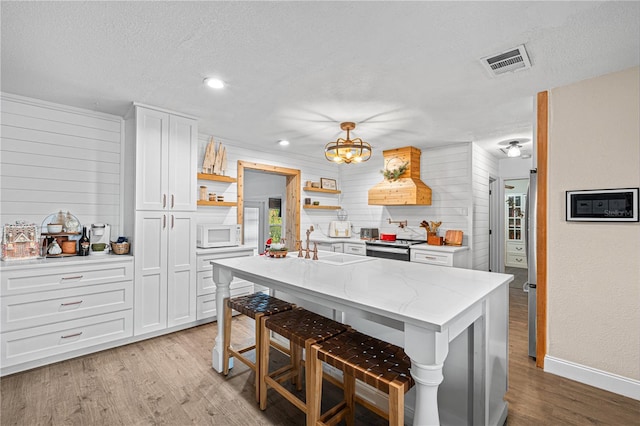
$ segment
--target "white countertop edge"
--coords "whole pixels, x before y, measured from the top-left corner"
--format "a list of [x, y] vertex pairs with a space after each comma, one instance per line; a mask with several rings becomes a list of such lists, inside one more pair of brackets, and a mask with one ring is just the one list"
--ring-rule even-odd
[[229, 253], [242, 251], [253, 250], [254, 248], [253, 246], [245, 245], [241, 245], [239, 246], [220, 247], [210, 248], [196, 248], [196, 254], [208, 254], [225, 253]]
[[429, 245], [426, 243], [411, 245], [409, 249], [425, 249], [433, 251], [437, 251], [449, 253], [452, 253], [469, 250], [469, 246], [448, 246], [442, 245], [444, 246]]
[[55, 258], [40, 258], [24, 260], [18, 260], [2, 261], [0, 264], [0, 269], [5, 270], [16, 268], [36, 268], [56, 266], [61, 266], [80, 265], [94, 263], [130, 262], [134, 261], [134, 256], [130, 254], [122, 255], [107, 254], [103, 255], [77, 256], [71, 256]]

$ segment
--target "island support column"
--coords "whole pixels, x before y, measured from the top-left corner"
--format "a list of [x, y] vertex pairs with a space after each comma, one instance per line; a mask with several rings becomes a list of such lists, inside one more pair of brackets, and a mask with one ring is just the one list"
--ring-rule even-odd
[[404, 350], [411, 360], [411, 374], [416, 384], [416, 400], [413, 426], [431, 426], [440, 424], [438, 406], [438, 388], [443, 379], [443, 364], [448, 354], [449, 346], [448, 331], [436, 332], [418, 327], [410, 324], [405, 324], [405, 341]]
[[[223, 372], [223, 356], [224, 344], [223, 340], [224, 330], [224, 302], [226, 298], [230, 297], [230, 286], [233, 276], [230, 270], [226, 268], [217, 265], [213, 265], [213, 280], [216, 285], [216, 312], [218, 333], [215, 340], [215, 344], [212, 350], [212, 367], [218, 372]], [[229, 368], [233, 368], [233, 358], [229, 358]]]

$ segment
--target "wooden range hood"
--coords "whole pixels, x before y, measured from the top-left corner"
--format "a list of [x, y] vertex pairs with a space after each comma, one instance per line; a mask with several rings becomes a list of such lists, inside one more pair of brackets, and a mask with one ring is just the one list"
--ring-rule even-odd
[[385, 179], [373, 187], [368, 192], [368, 205], [431, 205], [431, 189], [420, 180], [420, 166], [421, 150], [414, 147], [406, 147], [396, 149], [383, 151], [385, 169], [391, 170], [396, 169], [405, 163], [408, 163], [407, 169], [401, 174], [397, 180], [391, 181]]

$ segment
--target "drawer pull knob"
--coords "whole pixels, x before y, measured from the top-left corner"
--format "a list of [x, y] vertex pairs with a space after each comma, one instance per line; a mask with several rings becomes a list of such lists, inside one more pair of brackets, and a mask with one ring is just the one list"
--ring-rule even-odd
[[83, 334], [83, 332], [72, 333], [74, 334], [65, 335], [61, 336], [62, 339], [66, 339], [79, 336]]
[[71, 302], [61, 303], [61, 306], [68, 306], [81, 304], [83, 301], [81, 300], [79, 301]]
[[520, 251], [523, 250], [523, 247], [516, 247], [516, 250]]
[[83, 275], [79, 275], [75, 276], [65, 277], [60, 278], [63, 280], [67, 280], [82, 279], [83, 277]]
[[425, 256], [425, 259], [432, 260], [437, 260], [437, 258], [432, 256]]

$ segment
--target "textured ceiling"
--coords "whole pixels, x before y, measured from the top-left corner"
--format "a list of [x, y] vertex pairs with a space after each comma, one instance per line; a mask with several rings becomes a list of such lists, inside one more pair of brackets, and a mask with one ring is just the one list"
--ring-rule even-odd
[[[321, 156], [324, 143], [341, 135], [340, 121], [355, 121], [359, 125], [351, 135], [368, 141], [377, 150], [413, 145], [421, 148], [474, 140], [500, 158], [499, 142], [517, 138], [532, 138], [533, 100], [537, 92], [640, 64], [640, 2], [173, 2], [1, 2], [1, 90], [7, 92], [123, 116], [133, 100], [198, 116], [200, 131], [235, 144], [252, 145], [260, 149], [276, 149], [275, 140], [290, 139], [289, 151]], [[510, 48], [524, 43], [531, 59], [532, 69], [490, 78], [478, 59]], [[207, 90], [201, 82], [209, 75], [223, 79], [229, 85], [222, 91]]]

